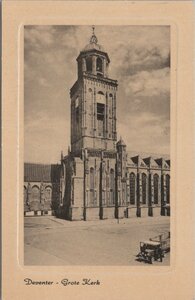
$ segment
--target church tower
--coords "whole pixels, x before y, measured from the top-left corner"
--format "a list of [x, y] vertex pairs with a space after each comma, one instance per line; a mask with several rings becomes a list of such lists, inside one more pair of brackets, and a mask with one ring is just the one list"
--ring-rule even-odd
[[[77, 58], [77, 79], [70, 91], [71, 105], [71, 147], [68, 151], [68, 155], [61, 157], [61, 163], [63, 170], [61, 185], [62, 196], [60, 201], [59, 210], [59, 215], [64, 218], [71, 220], [92, 220], [131, 217], [151, 216], [157, 214], [170, 214], [169, 203], [170, 186], [169, 165], [164, 161], [157, 159], [155, 161], [147, 158], [143, 159], [139, 156], [129, 157], [126, 149], [126, 145], [121, 137], [117, 143], [116, 119], [117, 93], [117, 81], [110, 78], [108, 74], [110, 59], [107, 53], [99, 43], [93, 28], [92, 35], [89, 42], [80, 53]], [[160, 168], [163, 172], [161, 176]]]
[[116, 190], [116, 160], [117, 156], [116, 147], [117, 136], [116, 129], [116, 103], [117, 81], [109, 78], [108, 72], [110, 61], [108, 54], [99, 43], [94, 31], [95, 27], [92, 27], [92, 35], [89, 42], [80, 53], [77, 59], [78, 72], [77, 73], [77, 80], [70, 90], [71, 106], [71, 148], [68, 155], [64, 159], [64, 163], [66, 171], [66, 184], [64, 199], [62, 206], [66, 218], [73, 220], [85, 219], [83, 220], [113, 218], [116, 216], [117, 193]]
[[78, 78], [77, 80], [71, 89], [70, 93], [71, 99], [71, 152], [78, 157], [83, 149], [111, 150], [111, 151], [115, 150], [117, 137], [116, 132], [116, 101], [117, 81], [109, 78], [108, 76], [108, 72], [110, 61], [108, 54], [104, 50], [102, 46], [98, 44], [98, 40], [94, 32], [94, 28], [88, 45], [86, 45], [77, 58], [78, 70]]

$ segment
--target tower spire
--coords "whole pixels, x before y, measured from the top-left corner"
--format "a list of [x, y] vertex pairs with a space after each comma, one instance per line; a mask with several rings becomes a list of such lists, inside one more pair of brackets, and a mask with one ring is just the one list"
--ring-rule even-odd
[[93, 24], [92, 29], [92, 35], [96, 34], [95, 33], [94, 30], [95, 32], [95, 26]]
[[92, 35], [90, 39], [90, 43], [93, 43], [97, 44], [98, 42], [98, 40], [95, 34], [95, 27], [93, 24], [92, 29]]

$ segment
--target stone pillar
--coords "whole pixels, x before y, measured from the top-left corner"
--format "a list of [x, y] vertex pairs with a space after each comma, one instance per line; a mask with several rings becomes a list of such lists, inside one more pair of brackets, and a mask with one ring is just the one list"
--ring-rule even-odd
[[28, 183], [27, 190], [27, 205], [30, 211], [30, 206], [31, 198], [32, 190], [31, 185], [32, 184]]
[[96, 75], [97, 74], [96, 69], [96, 63], [97, 57], [96, 56], [92, 56], [92, 74]]
[[141, 217], [141, 207], [140, 207], [142, 203], [142, 183], [141, 172], [138, 171], [137, 176], [137, 217]]
[[106, 59], [103, 59], [103, 73], [104, 77], [107, 77], [107, 66]]
[[94, 137], [96, 137], [97, 133], [96, 134], [97, 129], [96, 131], [96, 127], [97, 121], [96, 123], [97, 118], [97, 114], [96, 101], [96, 88], [94, 88]]
[[117, 138], [116, 135], [116, 93], [114, 93], [113, 100], [113, 138], [116, 139]]
[[149, 173], [148, 186], [148, 212], [149, 216], [153, 216], [153, 211], [154, 195], [154, 188], [153, 177], [153, 173], [151, 173], [153, 172]]
[[105, 137], [108, 138], [108, 126], [109, 116], [108, 111], [109, 113], [108, 102], [108, 94], [106, 91], [106, 102], [105, 109], [106, 107], [105, 116]]
[[88, 178], [89, 172], [88, 157], [87, 149], [84, 149], [83, 152], [84, 168], [84, 178], [83, 195], [83, 217], [85, 221], [86, 219], [86, 208], [88, 205], [88, 189], [89, 191], [88, 184], [89, 184], [88, 181], [89, 179]]
[[161, 178], [161, 215], [165, 215], [166, 213], [165, 204], [166, 206], [166, 178], [164, 173], [162, 173]]
[[[82, 136], [85, 135], [85, 126], [86, 118], [85, 114], [86, 106], [86, 98], [85, 100], [86, 94], [86, 88], [85, 83], [82, 91], [81, 107], [81, 113], [82, 119], [81, 123], [82, 129], [81, 128], [82, 134]], [[72, 120], [71, 123], [73, 123]]]
[[86, 62], [85, 58], [82, 58], [82, 71], [85, 72], [86, 72]]
[[40, 188], [40, 209], [43, 210], [44, 210], [45, 196], [45, 188], [43, 183], [41, 183]]

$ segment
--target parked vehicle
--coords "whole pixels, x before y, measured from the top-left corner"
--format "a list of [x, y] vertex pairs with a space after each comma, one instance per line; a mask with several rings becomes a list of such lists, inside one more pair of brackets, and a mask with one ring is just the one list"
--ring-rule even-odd
[[143, 242], [140, 242], [140, 251], [138, 255], [137, 254], [137, 259], [143, 261], [153, 264], [151, 263], [154, 261], [160, 260], [162, 263], [163, 257], [164, 257], [166, 252], [170, 251], [170, 232], [166, 232], [148, 240]]
[[159, 235], [149, 239], [151, 241], [153, 241], [160, 242], [162, 251], [165, 253], [165, 252], [169, 252], [170, 250], [170, 231], [166, 232], [165, 232]]
[[158, 261], [156, 260], [160, 259], [161, 263], [164, 256], [163, 252], [161, 248], [161, 243], [159, 242], [153, 241], [147, 240], [149, 241], [140, 242], [140, 251], [138, 255], [137, 256], [139, 260], [142, 260], [151, 264], [152, 264], [153, 261]]

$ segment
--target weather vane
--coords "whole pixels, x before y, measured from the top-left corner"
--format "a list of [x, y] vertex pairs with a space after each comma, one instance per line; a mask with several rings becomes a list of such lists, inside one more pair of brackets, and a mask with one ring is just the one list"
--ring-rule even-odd
[[95, 34], [94, 30], [95, 32], [95, 26], [93, 24], [92, 28], [92, 32], [93, 36]]
[[92, 29], [92, 35], [90, 41], [90, 43], [94, 43], [97, 44], [98, 40], [95, 34], [95, 27], [93, 24]]

